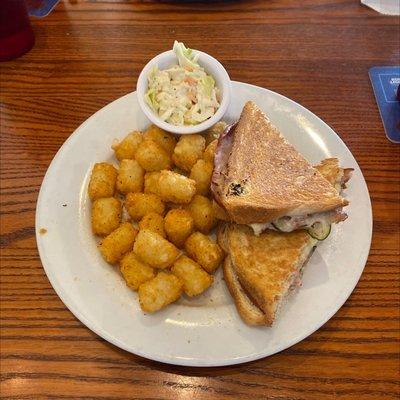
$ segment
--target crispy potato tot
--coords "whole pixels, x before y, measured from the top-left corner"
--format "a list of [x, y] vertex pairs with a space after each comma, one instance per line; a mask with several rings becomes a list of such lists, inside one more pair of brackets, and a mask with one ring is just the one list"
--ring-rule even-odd
[[160, 172], [148, 172], [145, 174], [144, 181], [144, 193], [150, 193], [155, 194], [159, 193], [159, 189], [158, 185], [160, 174]]
[[196, 194], [207, 195], [210, 191], [211, 180], [213, 171], [213, 164], [204, 160], [200, 159], [196, 163], [193, 167], [190, 174], [189, 178], [194, 180], [196, 183]]
[[207, 146], [204, 152], [203, 159], [207, 162], [212, 163], [210, 164], [214, 165], [214, 159], [216, 148], [217, 148], [218, 140], [214, 140]]
[[122, 212], [122, 206], [120, 201], [113, 197], [108, 198], [101, 198], [94, 201], [92, 205], [92, 216], [91, 214], [92, 229], [93, 233], [97, 235], [104, 236], [109, 234], [116, 229], [117, 229], [121, 222]]
[[93, 201], [100, 198], [109, 197], [113, 197], [115, 190], [115, 186], [118, 172], [116, 168], [112, 165], [108, 163], [96, 163], [93, 168], [92, 171], [89, 184], [88, 189], [89, 198]]
[[163, 238], [164, 236], [165, 239], [166, 235], [164, 228], [164, 221], [163, 217], [159, 214], [154, 212], [150, 212], [152, 213], [147, 214], [143, 217], [139, 223], [139, 229], [142, 230], [146, 229], [154, 232], [160, 234]]
[[195, 195], [190, 203], [186, 207], [190, 213], [194, 221], [195, 228], [204, 234], [208, 234], [216, 225], [217, 221], [211, 201], [206, 197], [199, 195]]
[[155, 312], [165, 307], [171, 303], [179, 299], [182, 293], [183, 287], [183, 283], [179, 278], [172, 274], [163, 272], [159, 272], [155, 278], [140, 285], [138, 292], [140, 305], [143, 311], [148, 312]]
[[152, 190], [155, 190], [157, 195], [164, 201], [179, 204], [186, 204], [190, 202], [194, 195], [196, 190], [196, 185], [195, 181], [184, 176], [171, 171], [163, 170], [158, 176], [157, 183], [154, 178]]
[[183, 247], [186, 240], [194, 230], [194, 221], [192, 217], [188, 211], [184, 209], [171, 209], [167, 214], [164, 221], [164, 228], [167, 234], [168, 239], [179, 248]]
[[116, 185], [117, 190], [122, 194], [126, 194], [130, 192], [140, 192], [143, 190], [144, 174], [145, 172], [138, 162], [136, 160], [126, 159], [121, 160], [120, 168], [118, 174]]
[[214, 125], [206, 131], [205, 135], [206, 141], [206, 145], [208, 145], [214, 140], [219, 138], [219, 137], [223, 132], [227, 126], [227, 123], [223, 121], [219, 121]]
[[98, 246], [103, 257], [108, 263], [114, 264], [118, 262], [126, 252], [132, 250], [135, 240], [138, 231], [133, 227], [131, 223], [127, 222], [120, 225], [117, 229], [112, 232], [101, 241]]
[[158, 186], [160, 193], [160, 197], [165, 201], [171, 202], [179, 204], [185, 204], [190, 202], [194, 195], [196, 189], [195, 185], [195, 181], [184, 176], [170, 171], [163, 170], [160, 174], [159, 179]]
[[191, 234], [185, 243], [185, 249], [188, 255], [192, 258], [204, 268], [210, 274], [214, 272], [218, 267], [221, 263], [224, 257], [223, 251], [218, 244], [214, 243], [209, 237], [199, 232], [195, 232]]
[[116, 158], [120, 161], [124, 159], [134, 159], [135, 153], [139, 145], [143, 139], [143, 134], [138, 131], [132, 131], [120, 142], [112, 145], [112, 149], [114, 150]]
[[205, 147], [205, 139], [203, 136], [196, 134], [189, 135], [185, 135], [181, 136], [175, 148], [173, 153], [172, 158], [176, 166], [177, 166], [183, 170], [189, 172], [198, 159], [202, 158]]
[[165, 206], [161, 199], [157, 196], [153, 194], [143, 193], [127, 193], [125, 201], [125, 207], [131, 217], [134, 221], [138, 221], [142, 219], [146, 214], [153, 212], [163, 215], [165, 210]]
[[162, 269], [170, 267], [180, 254], [180, 252], [174, 245], [157, 233], [144, 229], [146, 230], [140, 230], [137, 236], [134, 246], [134, 253], [144, 262], [155, 268]]
[[212, 284], [213, 280], [213, 276], [204, 271], [199, 264], [194, 261], [188, 257], [182, 254], [175, 262], [171, 270], [173, 274], [182, 280], [184, 285], [183, 288], [185, 294], [191, 297], [196, 296], [202, 293]]
[[139, 260], [132, 250], [124, 255], [120, 262], [120, 270], [125, 280], [127, 285], [132, 289], [136, 291], [142, 283], [154, 278], [155, 274], [153, 268]]
[[172, 166], [172, 162], [169, 154], [164, 150], [162, 146], [152, 140], [143, 140], [139, 145], [137, 150], [135, 154], [135, 158], [144, 169], [149, 172], [154, 171], [159, 171], [165, 169], [170, 169]]
[[144, 135], [145, 139], [151, 140], [157, 143], [171, 156], [172, 156], [176, 144], [176, 140], [173, 135], [154, 125], [150, 125], [150, 127], [145, 131]]

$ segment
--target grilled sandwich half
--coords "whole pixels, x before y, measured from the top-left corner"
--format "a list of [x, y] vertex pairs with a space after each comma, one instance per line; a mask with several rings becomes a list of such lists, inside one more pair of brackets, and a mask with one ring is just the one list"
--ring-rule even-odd
[[[333, 223], [340, 222], [347, 218], [342, 208], [349, 203], [340, 194], [337, 188], [333, 185], [294, 148], [271, 123], [265, 114], [252, 102], [246, 102], [238, 122], [226, 129], [219, 139], [214, 162], [214, 169], [211, 187], [218, 216], [228, 221], [251, 226], [256, 234], [268, 229], [289, 232], [298, 229], [312, 229], [319, 230]], [[350, 171], [341, 170], [344, 175], [349, 175]]]

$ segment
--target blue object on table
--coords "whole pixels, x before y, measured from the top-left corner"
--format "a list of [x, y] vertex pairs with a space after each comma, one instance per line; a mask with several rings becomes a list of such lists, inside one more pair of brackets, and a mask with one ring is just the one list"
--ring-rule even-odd
[[391, 141], [396, 143], [400, 143], [400, 99], [396, 96], [399, 90], [400, 80], [400, 66], [386, 67], [374, 67], [369, 70], [369, 74], [372, 84], [376, 99], [383, 123], [387, 138]]
[[59, 1], [60, 0], [43, 0], [37, 1], [35, 2], [32, 1], [28, 2], [28, 11], [30, 16], [40, 17], [44, 17], [48, 15], [56, 5]]

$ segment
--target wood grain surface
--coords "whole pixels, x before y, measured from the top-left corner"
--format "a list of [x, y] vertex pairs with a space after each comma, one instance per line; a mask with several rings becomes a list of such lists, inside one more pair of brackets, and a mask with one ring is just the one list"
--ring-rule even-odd
[[[368, 76], [368, 68], [381, 65], [399, 65], [400, 18], [383, 16], [359, 4], [358, 0], [267, 0], [191, 2], [123, 1], [62, 1], [47, 18], [32, 20], [37, 42], [32, 51], [20, 59], [0, 64], [1, 82], [1, 397], [5, 399], [278, 399], [399, 399], [399, 175], [400, 147], [386, 140]], [[320, 116], [339, 134], [359, 162], [368, 184], [373, 205], [374, 231], [370, 255], [364, 272], [353, 294], [337, 314], [319, 330], [301, 343], [268, 358], [235, 367], [198, 369], [169, 366], [146, 360], [123, 351], [101, 339], [80, 323], [65, 307], [52, 288], [42, 268], [35, 242], [35, 207], [40, 186], [47, 168], [58, 149], [79, 124], [104, 105], [133, 90], [140, 70], [150, 58], [169, 47], [175, 37], [215, 56], [225, 65], [232, 79], [269, 88], [293, 99]]]

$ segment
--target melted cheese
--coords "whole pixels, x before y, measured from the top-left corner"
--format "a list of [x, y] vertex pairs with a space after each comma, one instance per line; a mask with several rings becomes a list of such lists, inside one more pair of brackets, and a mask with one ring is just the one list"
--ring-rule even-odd
[[269, 223], [255, 223], [247, 225], [250, 226], [252, 228], [255, 235], [258, 236], [265, 230], [269, 228], [275, 230], [275, 228]]
[[277, 230], [273, 224], [279, 225], [279, 231], [286, 232], [291, 232], [297, 229], [305, 229], [309, 228], [316, 222], [320, 222], [324, 224], [330, 224], [335, 216], [335, 212], [329, 211], [330, 212], [319, 213], [315, 213], [310, 215], [300, 216], [293, 216], [287, 219], [289, 217], [284, 217], [271, 223], [258, 223], [248, 224], [253, 230], [255, 235], [258, 236], [267, 229]]

